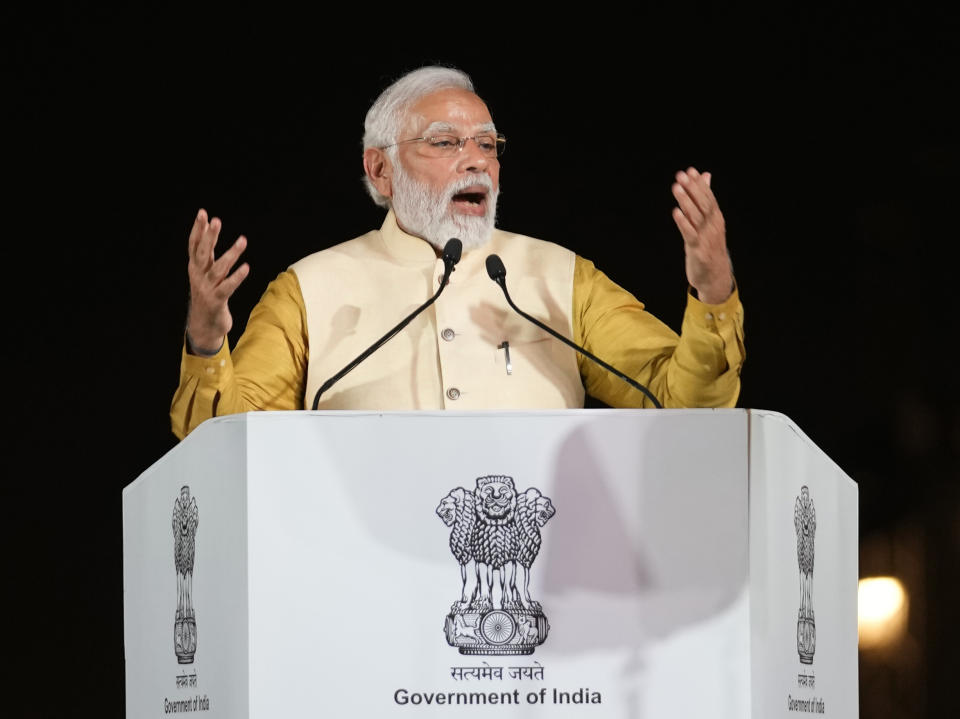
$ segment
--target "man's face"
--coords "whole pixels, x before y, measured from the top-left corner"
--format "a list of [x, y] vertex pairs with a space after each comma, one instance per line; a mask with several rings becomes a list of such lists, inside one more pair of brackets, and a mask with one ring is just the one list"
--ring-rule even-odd
[[[439, 248], [451, 237], [459, 237], [467, 250], [485, 243], [493, 229], [499, 185], [499, 161], [484, 154], [473, 140], [467, 140], [462, 149], [447, 157], [429, 156], [421, 142], [402, 143], [397, 148], [397, 165], [393, 167], [390, 188], [394, 209], [401, 227], [410, 233], [423, 237]], [[464, 138], [494, 131], [493, 123], [486, 105], [475, 94], [459, 89], [446, 89], [424, 97], [409, 109], [407, 127], [398, 141], [442, 133]]]
[[[444, 132], [460, 137], [468, 137], [493, 130], [493, 122], [486, 106], [478, 96], [464, 90], [451, 88], [434, 93], [423, 98], [410, 108], [406, 131], [400, 140]], [[456, 181], [485, 174], [491, 179], [494, 192], [499, 188], [499, 160], [483, 156], [477, 144], [469, 140], [457, 154], [446, 158], [424, 157], [421, 143], [400, 144], [398, 155], [406, 171], [416, 180], [438, 191], [443, 190]], [[460, 214], [483, 216], [486, 208], [483, 203], [454, 200], [450, 207]]]

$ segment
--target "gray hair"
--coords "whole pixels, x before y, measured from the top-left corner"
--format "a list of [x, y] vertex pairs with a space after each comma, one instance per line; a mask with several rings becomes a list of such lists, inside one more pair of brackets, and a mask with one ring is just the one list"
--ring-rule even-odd
[[[364, 123], [363, 150], [370, 148], [380, 148], [395, 144], [402, 132], [408, 109], [420, 99], [443, 89], [456, 88], [474, 92], [474, 87], [471, 78], [464, 72], [455, 68], [440, 66], [427, 66], [412, 71], [402, 76], [383, 91], [367, 112]], [[390, 199], [380, 193], [366, 175], [362, 178], [368, 192], [376, 204], [385, 208], [390, 208]], [[395, 163], [397, 156], [395, 146], [387, 150], [388, 157]]]

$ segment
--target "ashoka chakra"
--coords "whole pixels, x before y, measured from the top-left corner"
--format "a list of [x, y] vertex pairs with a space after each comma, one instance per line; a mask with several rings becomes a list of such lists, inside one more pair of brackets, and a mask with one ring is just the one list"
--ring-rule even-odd
[[497, 645], [505, 644], [513, 637], [516, 630], [516, 623], [511, 615], [503, 611], [496, 610], [490, 612], [483, 617], [480, 624], [481, 632], [483, 636], [490, 644]]

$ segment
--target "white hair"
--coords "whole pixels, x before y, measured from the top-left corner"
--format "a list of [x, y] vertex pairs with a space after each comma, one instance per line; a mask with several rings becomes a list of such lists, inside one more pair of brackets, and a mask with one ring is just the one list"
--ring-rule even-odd
[[[370, 148], [382, 148], [396, 143], [403, 129], [409, 108], [424, 97], [444, 89], [455, 88], [475, 92], [471, 78], [464, 72], [455, 68], [440, 66], [426, 66], [407, 73], [386, 88], [368, 110], [364, 123], [363, 150]], [[379, 192], [366, 175], [363, 179], [368, 192], [376, 204], [385, 208], [391, 207], [390, 199]], [[389, 147], [386, 151], [391, 162], [397, 163], [396, 147]]]
[[[442, 252], [448, 239], [454, 237], [461, 239], [463, 251], [468, 251], [481, 247], [489, 240], [495, 226], [496, 210], [499, 189], [494, 189], [490, 176], [483, 173], [472, 176], [463, 177], [438, 190], [416, 180], [404, 170], [402, 164], [397, 164], [393, 177], [394, 194], [393, 207], [398, 223], [407, 231], [421, 237]], [[449, 203], [456, 194], [479, 185], [488, 191], [485, 215], [461, 215], [450, 211]]]

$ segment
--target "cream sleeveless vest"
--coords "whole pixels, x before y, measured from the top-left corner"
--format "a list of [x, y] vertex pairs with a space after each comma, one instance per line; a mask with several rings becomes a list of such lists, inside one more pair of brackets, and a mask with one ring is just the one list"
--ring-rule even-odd
[[[499, 254], [507, 270], [506, 285], [515, 305], [569, 339], [572, 335], [572, 297], [575, 254], [555, 244], [497, 230], [485, 247], [464, 253], [440, 298], [373, 354], [321, 395], [318, 409], [406, 410], [419, 409], [542, 409], [583, 407], [584, 391], [578, 371], [575, 351], [514, 312], [508, 305], [499, 286], [486, 275], [485, 260], [490, 253]], [[311, 408], [317, 389], [436, 292], [444, 267], [429, 244], [400, 230], [391, 210], [380, 229], [309, 256], [291, 266], [300, 283], [308, 322], [309, 362], [304, 407]]]

